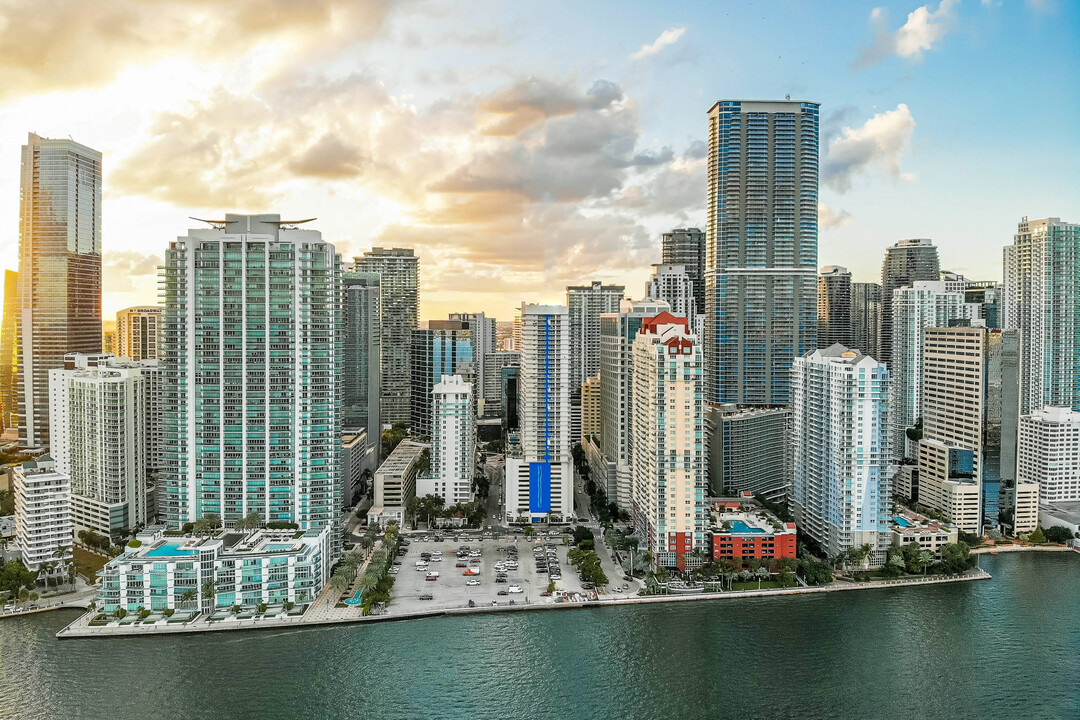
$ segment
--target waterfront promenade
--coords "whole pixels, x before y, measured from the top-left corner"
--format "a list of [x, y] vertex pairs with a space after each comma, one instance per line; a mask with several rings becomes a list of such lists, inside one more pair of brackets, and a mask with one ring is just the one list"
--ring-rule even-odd
[[734, 600], [741, 598], [781, 596], [882, 589], [890, 589], [991, 579], [991, 575], [979, 567], [961, 575], [916, 577], [864, 582], [834, 582], [827, 585], [791, 588], [619, 597], [603, 596], [599, 599], [585, 602], [539, 603], [475, 607], [437, 608], [399, 612], [391, 605], [384, 614], [362, 617], [358, 608], [336, 608], [347, 612], [335, 613], [325, 612], [301, 616], [209, 622], [201, 618], [185, 623], [119, 627], [88, 626], [93, 613], [86, 613], [58, 632], [59, 639], [126, 637], [159, 634], [173, 634], [243, 630], [315, 627], [338, 624], [357, 624], [467, 615], [481, 613], [546, 611], [676, 602], [692, 602]]

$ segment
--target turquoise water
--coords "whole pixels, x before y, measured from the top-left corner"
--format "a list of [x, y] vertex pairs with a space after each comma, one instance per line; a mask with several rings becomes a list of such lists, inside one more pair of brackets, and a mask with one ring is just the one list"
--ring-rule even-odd
[[931, 720], [1022, 718], [1042, 720], [1080, 717], [1080, 555], [1021, 553], [980, 558], [994, 580], [920, 587], [796, 596], [477, 616], [301, 630], [240, 632], [174, 637], [57, 641], [52, 635], [75, 616], [56, 612], [0, 621], [0, 718], [37, 719], [220, 718], [419, 718], [642, 719], [829, 718]]
[[751, 528], [744, 522], [740, 520], [734, 520], [730, 522], [732, 529], [732, 533], [738, 534], [761, 533], [765, 532], [762, 528]]
[[350, 605], [360, 605], [361, 603], [362, 588], [359, 588], [351, 599], [345, 600], [345, 604]]
[[903, 517], [897, 516], [898, 517], [893, 517], [893, 521], [898, 525], [902, 527], [909, 527], [910, 523]]
[[144, 557], [179, 556], [197, 554], [197, 550], [186, 549], [181, 551], [179, 548], [182, 542], [168, 542], [161, 546], [145, 553]]
[[287, 550], [291, 550], [294, 546], [291, 544], [268, 544], [265, 549], [272, 551]]

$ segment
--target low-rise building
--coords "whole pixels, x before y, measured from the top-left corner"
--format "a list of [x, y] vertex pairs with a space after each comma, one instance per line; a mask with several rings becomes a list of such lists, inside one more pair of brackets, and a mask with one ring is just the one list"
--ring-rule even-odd
[[911, 464], [902, 464], [897, 467], [893, 477], [893, 496], [912, 502], [918, 502], [919, 473], [917, 465]]
[[329, 575], [331, 528], [326, 526], [309, 530], [259, 530], [252, 532], [226, 531], [210, 537], [164, 535], [164, 526], [154, 526], [138, 535], [122, 554], [108, 562], [99, 572], [98, 607], [105, 613], [114, 613], [119, 607], [130, 613], [141, 608], [152, 611], [172, 610], [211, 613], [217, 608], [254, 607], [260, 604], [274, 605], [310, 603], [317, 597]]
[[889, 526], [892, 538], [892, 545], [902, 547], [915, 543], [919, 544], [922, 549], [933, 553], [936, 560], [940, 558], [940, 552], [942, 547], [947, 544], [957, 543], [958, 531], [954, 525], [946, 524], [911, 511], [905, 511], [889, 519]]
[[715, 518], [711, 532], [712, 560], [751, 558], [796, 558], [796, 525], [792, 522], [782, 522], [776, 516], [746, 499], [734, 506], [722, 499], [714, 503], [710, 517]]
[[1039, 513], [1039, 484], [1035, 482], [1025, 482], [1017, 481], [1015, 486], [1006, 490], [1007, 498], [1007, 506], [1011, 506], [1013, 510], [1013, 533], [1031, 533], [1038, 527]]
[[13, 469], [16, 528], [17, 542], [23, 564], [31, 571], [38, 571], [44, 563], [60, 561], [70, 553], [73, 543], [73, 530], [71, 510], [71, 481], [69, 476], [57, 471], [55, 462], [47, 453], [36, 460], [27, 461]]

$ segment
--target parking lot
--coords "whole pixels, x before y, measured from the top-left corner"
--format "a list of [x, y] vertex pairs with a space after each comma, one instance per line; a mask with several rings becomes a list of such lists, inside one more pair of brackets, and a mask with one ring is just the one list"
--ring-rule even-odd
[[[554, 603], [556, 598], [541, 596], [547, 591], [549, 575], [538, 571], [533, 548], [544, 547], [546, 559], [548, 548], [555, 550], [562, 577], [555, 581], [556, 590], [584, 595], [576, 569], [566, 560], [569, 547], [562, 545], [561, 535], [541, 538], [502, 533], [495, 539], [478, 539], [476, 535], [441, 536], [441, 542], [436, 542], [434, 534], [414, 534], [406, 538], [411, 542], [405, 555], [395, 559], [401, 562], [392, 593], [390, 612], [407, 612], [468, 607], [470, 599], [478, 606], [521, 604]], [[496, 563], [507, 561], [511, 553], [507, 548], [517, 549], [518, 569], [505, 569], [506, 582], [496, 582]], [[480, 552], [480, 558], [460, 558], [455, 554], [463, 545]], [[418, 571], [416, 565], [424, 552], [433, 554], [425, 571]], [[430, 581], [426, 579], [429, 572], [439, 572], [437, 579]], [[464, 575], [467, 568], [477, 568], [478, 575]], [[521, 587], [521, 593], [510, 593], [510, 587]], [[468, 586], [466, 582], [478, 579], [479, 585]], [[423, 595], [432, 595], [432, 600], [420, 600]], [[440, 561], [435, 560], [436, 552], [442, 552]], [[456, 567], [463, 562], [467, 567]]]

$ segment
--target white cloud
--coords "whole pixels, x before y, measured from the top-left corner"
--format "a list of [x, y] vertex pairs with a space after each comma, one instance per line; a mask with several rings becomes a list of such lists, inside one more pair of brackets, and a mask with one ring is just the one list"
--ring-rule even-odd
[[820, 228], [831, 228], [845, 226], [851, 224], [851, 214], [845, 210], [834, 211], [830, 206], [824, 203], [818, 203], [818, 223]]
[[653, 43], [644, 45], [636, 52], [630, 56], [632, 60], [638, 60], [655, 55], [661, 51], [664, 47], [675, 44], [682, 37], [685, 32], [685, 28], [674, 28], [663, 31]]
[[895, 179], [909, 181], [915, 178], [914, 174], [900, 172], [900, 157], [908, 146], [916, 123], [907, 105], [901, 103], [895, 109], [876, 114], [862, 125], [855, 128], [845, 126], [840, 133], [829, 145], [824, 164], [823, 181], [839, 193], [850, 190], [854, 176], [883, 170]]
[[920, 60], [923, 52], [929, 50], [949, 32], [952, 19], [952, 11], [960, 0], [941, 0], [936, 10], [931, 11], [929, 5], [922, 6], [909, 13], [905, 24], [894, 33], [889, 32], [886, 26], [887, 14], [884, 7], [875, 8], [870, 14], [870, 22], [874, 29], [874, 39], [871, 45], [862, 48], [852, 64], [852, 68], [856, 70], [878, 64], [891, 55], [915, 61]]

